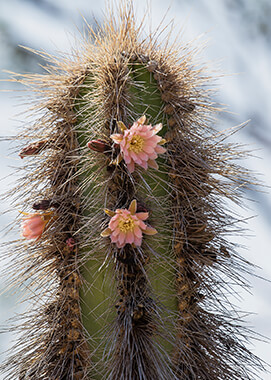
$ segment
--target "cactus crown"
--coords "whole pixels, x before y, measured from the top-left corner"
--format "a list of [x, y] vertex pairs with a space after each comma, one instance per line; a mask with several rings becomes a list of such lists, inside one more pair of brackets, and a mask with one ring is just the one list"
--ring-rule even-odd
[[192, 55], [185, 46], [159, 44], [158, 33], [142, 38], [142, 26], [137, 27], [131, 4], [122, 3], [116, 17], [112, 14], [96, 33], [90, 28], [81, 50], [62, 60], [39, 53], [50, 62], [45, 75], [18, 75], [16, 80], [35, 87], [41, 96], [33, 109], [42, 116], [17, 138], [29, 143], [19, 154], [26, 162], [26, 174], [14, 191], [16, 198], [20, 187], [19, 209], [28, 210], [33, 206], [35, 213], [23, 217], [23, 233], [30, 243], [23, 239], [12, 244], [11, 254], [20, 255], [20, 263], [15, 263], [15, 279], [30, 287], [35, 303], [22, 325], [23, 333], [13, 355], [5, 365], [8, 379], [149, 379], [254, 379], [261, 362], [243, 344], [247, 333], [226, 296], [233, 283], [245, 286], [240, 272], [249, 270], [246, 260], [242, 259], [223, 235], [235, 229], [237, 220], [225, 207], [226, 200], [239, 203], [241, 193], [252, 181], [248, 172], [235, 162], [242, 156], [238, 147], [225, 142], [225, 135], [212, 129], [215, 111], [206, 84], [209, 80], [202, 69], [192, 65]]

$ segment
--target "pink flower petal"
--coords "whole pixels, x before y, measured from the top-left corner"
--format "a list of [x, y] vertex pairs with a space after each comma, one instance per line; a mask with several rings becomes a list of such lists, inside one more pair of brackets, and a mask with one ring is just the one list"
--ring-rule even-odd
[[122, 211], [122, 215], [125, 216], [130, 216], [130, 211], [126, 209], [123, 209]]
[[157, 153], [154, 151], [153, 153], [149, 154], [149, 159], [154, 160], [158, 157]]
[[132, 159], [131, 158], [130, 154], [126, 153], [128, 154], [124, 154], [124, 159], [126, 163], [126, 164], [130, 164]]
[[145, 161], [149, 160], [148, 159], [148, 154], [147, 154], [142, 151], [142, 152], [139, 153], [138, 156], [140, 159], [140, 160]]
[[36, 229], [36, 228], [41, 226], [45, 223], [40, 219], [42, 218], [33, 218], [26, 221], [28, 227], [32, 230]]
[[146, 220], [149, 216], [149, 213], [147, 212], [138, 212], [140, 213], [136, 213], [135, 215], [138, 219], [142, 220]]
[[127, 231], [126, 238], [126, 243], [132, 244], [134, 241], [134, 235], [130, 230], [128, 233]]
[[147, 143], [153, 146], [157, 146], [155, 145], [159, 144], [157, 143], [161, 141], [161, 137], [159, 136], [153, 135], [155, 136], [153, 136], [147, 140]]
[[141, 161], [143, 162], [139, 165], [142, 167], [143, 167], [146, 171], [148, 167], [148, 163], [145, 161]]
[[139, 227], [143, 230], [145, 230], [147, 228], [146, 224], [142, 221], [140, 219], [139, 223]]
[[145, 144], [143, 147], [143, 151], [149, 154], [154, 152], [154, 147], [153, 147], [149, 145]]
[[134, 172], [135, 168], [134, 162], [132, 160], [130, 164], [129, 162], [127, 165], [127, 167], [130, 173]]
[[113, 230], [117, 228], [119, 221], [117, 220], [111, 220], [114, 218], [112, 218], [109, 223], [109, 229], [110, 227], [112, 231]]
[[136, 238], [135, 236], [134, 243], [136, 246], [141, 246], [142, 242], [142, 237], [140, 238]]
[[110, 236], [111, 240], [112, 243], [116, 243], [118, 240], [118, 236], [114, 236], [112, 235]]
[[121, 229], [117, 228], [113, 230], [111, 236], [114, 237], [119, 235], [121, 231], [119, 230]]
[[125, 242], [126, 238], [126, 234], [124, 232], [120, 232], [120, 234], [118, 236], [118, 240], [120, 244], [123, 244]]
[[147, 130], [148, 131], [140, 132], [140, 136], [145, 140], [146, 140], [150, 139], [153, 135], [152, 136], [152, 132]]
[[150, 167], [157, 170], [159, 167], [155, 160], [149, 159], [148, 162], [149, 167]]
[[120, 144], [121, 150], [123, 151], [127, 151], [127, 142], [125, 138], [124, 137]]
[[137, 159], [137, 154], [135, 152], [131, 151], [130, 150], [129, 154], [132, 159], [133, 160]]
[[120, 143], [123, 139], [123, 135], [121, 134], [112, 134], [111, 136], [110, 134], [110, 138], [117, 144], [121, 144]]
[[141, 229], [137, 226], [135, 226], [134, 230], [134, 234], [137, 238], [141, 238], [142, 237], [142, 233]]
[[135, 159], [134, 157], [134, 162], [138, 164], [138, 165], [142, 165], [142, 163], [143, 161], [136, 155]]
[[41, 236], [45, 228], [46, 223], [42, 215], [40, 214], [31, 214], [26, 218], [24, 219], [21, 225], [22, 230], [22, 236], [26, 238], [27, 239], [39, 239]]
[[29, 236], [32, 235], [32, 231], [26, 226], [23, 226], [22, 224], [23, 233], [22, 231], [22, 236], [28, 239], [29, 239]]
[[155, 149], [155, 152], [159, 154], [162, 154], [166, 152], [166, 149], [161, 146], [158, 145]]

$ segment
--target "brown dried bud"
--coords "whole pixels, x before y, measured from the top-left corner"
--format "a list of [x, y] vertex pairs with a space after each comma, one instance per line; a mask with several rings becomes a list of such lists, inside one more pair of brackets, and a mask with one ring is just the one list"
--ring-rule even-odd
[[58, 203], [51, 200], [40, 200], [42, 201], [38, 201], [33, 204], [32, 207], [35, 210], [46, 210], [51, 207], [53, 207], [57, 208], [59, 205]]
[[137, 213], [142, 212], [148, 212], [148, 209], [143, 205], [138, 202], [137, 203], [137, 207], [136, 211]]
[[133, 320], [136, 321], [143, 317], [144, 313], [144, 308], [143, 304], [138, 304], [135, 309], [132, 313], [131, 315]]
[[70, 329], [67, 334], [67, 337], [69, 341], [74, 341], [78, 340], [80, 336], [80, 332], [76, 329]]
[[36, 155], [40, 153], [46, 146], [48, 144], [48, 140], [42, 140], [31, 144], [24, 148], [23, 148], [19, 154], [20, 158], [22, 159], [27, 156]]
[[88, 148], [96, 152], [104, 153], [111, 150], [111, 147], [106, 141], [99, 139], [95, 140], [91, 140], [91, 141], [87, 143]]
[[174, 127], [176, 125], [176, 121], [175, 118], [171, 117], [170, 119], [169, 117], [168, 123], [169, 127]]
[[183, 112], [188, 112], [186, 113], [192, 112], [195, 108], [195, 104], [192, 103], [188, 101], [184, 100], [184, 102], [180, 104], [180, 110]]
[[170, 102], [173, 98], [172, 94], [168, 92], [166, 92], [162, 94], [161, 97], [163, 101], [167, 103], [168, 102]]
[[164, 112], [167, 114], [172, 115], [174, 112], [174, 107], [172, 105], [168, 104], [164, 107]]

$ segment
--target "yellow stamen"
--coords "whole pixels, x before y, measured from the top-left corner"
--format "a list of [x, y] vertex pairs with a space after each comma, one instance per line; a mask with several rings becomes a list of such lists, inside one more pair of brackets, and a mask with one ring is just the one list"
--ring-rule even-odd
[[142, 152], [143, 148], [144, 140], [140, 135], [136, 135], [134, 136], [133, 136], [129, 143], [130, 146], [129, 146], [128, 150], [132, 151], [136, 153], [138, 153]]
[[119, 228], [121, 232], [125, 232], [126, 233], [132, 231], [133, 231], [134, 227], [134, 220], [130, 217], [128, 217], [128, 218], [120, 220], [118, 224], [118, 228]]

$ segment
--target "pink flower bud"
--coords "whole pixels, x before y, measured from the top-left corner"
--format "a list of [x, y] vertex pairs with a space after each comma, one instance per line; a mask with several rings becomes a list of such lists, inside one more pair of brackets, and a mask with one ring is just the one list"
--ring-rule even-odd
[[75, 239], [71, 237], [67, 239], [66, 242], [67, 246], [72, 250], [74, 248], [75, 244]]
[[39, 239], [41, 236], [45, 228], [47, 221], [41, 214], [36, 213], [34, 214], [30, 214], [28, 217], [24, 218], [24, 219], [21, 225], [22, 229], [22, 234], [25, 238], [29, 240], [32, 239]]
[[88, 148], [96, 152], [104, 153], [111, 150], [111, 148], [109, 144], [106, 141], [99, 139], [95, 140], [91, 140], [91, 141], [87, 143]]

